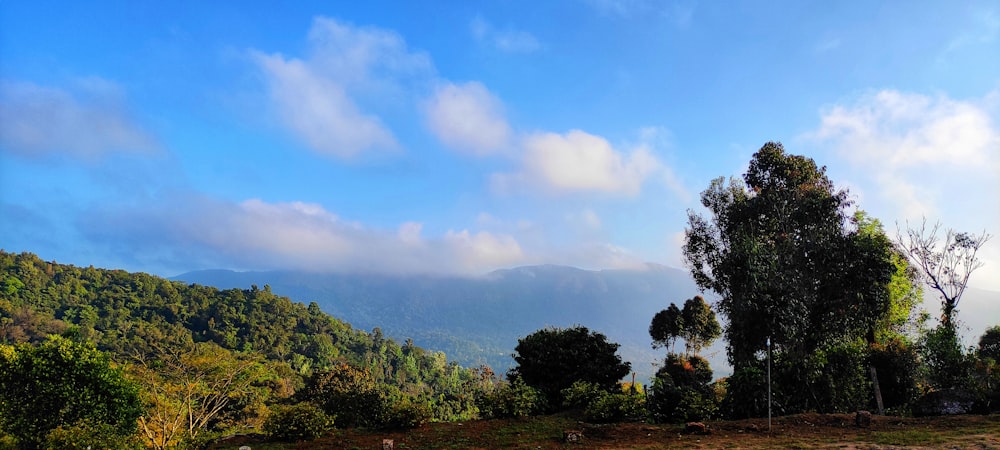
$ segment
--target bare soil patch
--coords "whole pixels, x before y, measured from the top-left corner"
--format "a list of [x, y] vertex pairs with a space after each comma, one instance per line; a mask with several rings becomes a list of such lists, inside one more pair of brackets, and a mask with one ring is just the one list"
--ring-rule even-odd
[[[871, 428], [856, 428], [853, 414], [801, 414], [773, 419], [770, 433], [766, 419], [706, 422], [712, 433], [707, 435], [689, 435], [683, 433], [684, 425], [631, 423], [602, 425], [582, 423], [572, 416], [560, 415], [522, 419], [475, 421], [459, 423], [432, 423], [413, 430], [388, 432], [357, 430], [338, 430], [318, 440], [300, 443], [269, 443], [260, 438], [248, 437], [235, 438], [216, 444], [213, 449], [236, 449], [243, 444], [255, 449], [382, 449], [382, 439], [393, 439], [395, 450], [408, 449], [668, 449], [768, 449], [772, 448], [905, 449], [1000, 449], [1000, 415], [972, 415], [926, 418], [906, 418], [875, 415]], [[583, 442], [569, 443], [562, 441], [565, 430], [579, 430], [583, 432]]]

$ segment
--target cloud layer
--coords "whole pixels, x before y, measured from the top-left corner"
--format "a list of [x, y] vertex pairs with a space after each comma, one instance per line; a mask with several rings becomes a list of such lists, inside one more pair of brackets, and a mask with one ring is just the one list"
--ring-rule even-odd
[[153, 137], [128, 114], [123, 93], [115, 83], [98, 78], [77, 79], [73, 90], [43, 86], [25, 82], [0, 81], [0, 148], [24, 156], [34, 158], [55, 155], [65, 155], [86, 160], [95, 160], [109, 153], [152, 153], [157, 151], [158, 147]]
[[515, 237], [486, 231], [450, 230], [438, 237], [423, 237], [421, 223], [405, 222], [395, 230], [379, 229], [344, 220], [319, 205], [301, 202], [271, 203], [256, 199], [233, 203], [198, 195], [175, 196], [154, 207], [99, 209], [90, 212], [81, 219], [81, 227], [92, 240], [143, 255], [154, 255], [188, 265], [194, 260], [206, 267], [227, 267], [245, 269], [289, 268], [316, 271], [482, 274], [490, 270], [524, 262], [526, 257]]

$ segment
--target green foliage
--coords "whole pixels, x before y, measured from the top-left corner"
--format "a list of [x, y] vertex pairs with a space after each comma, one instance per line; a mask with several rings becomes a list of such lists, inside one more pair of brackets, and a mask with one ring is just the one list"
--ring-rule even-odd
[[540, 390], [528, 385], [520, 378], [515, 378], [508, 383], [503, 383], [490, 390], [484, 391], [477, 399], [477, 405], [480, 411], [481, 417], [487, 419], [517, 417], [525, 417], [540, 414], [549, 408], [545, 395]]
[[915, 400], [919, 394], [918, 381], [920, 366], [919, 356], [914, 346], [902, 339], [898, 338], [884, 343], [879, 343], [872, 345], [870, 352], [871, 363], [877, 370], [884, 407], [888, 409], [904, 408]]
[[302, 402], [289, 406], [275, 406], [263, 424], [263, 432], [273, 439], [292, 442], [312, 440], [321, 436], [332, 428], [334, 420], [313, 404], [308, 402]]
[[599, 391], [599, 395], [588, 404], [584, 411], [584, 417], [588, 422], [599, 423], [611, 423], [629, 420], [642, 420], [646, 415], [646, 400], [644, 395], [633, 392], [625, 392], [609, 393], [605, 391]]
[[391, 429], [408, 429], [418, 427], [428, 422], [432, 416], [432, 411], [427, 403], [405, 396], [391, 404], [387, 420], [383, 427]]
[[325, 370], [315, 372], [306, 382], [305, 388], [297, 394], [299, 400], [313, 402], [327, 414], [335, 418], [337, 425], [343, 427], [360, 427], [378, 428], [387, 423], [390, 409], [390, 402], [385, 389], [377, 385], [369, 370], [356, 368], [346, 364], [341, 364]]
[[156, 346], [156, 352], [138, 360], [130, 365], [129, 373], [142, 383], [147, 412], [139, 421], [141, 431], [147, 445], [157, 448], [171, 448], [183, 440], [197, 439], [203, 432], [219, 432], [253, 428], [259, 425], [258, 412], [267, 410], [265, 405], [275, 391], [269, 383], [276, 375], [262, 360], [259, 355], [234, 353], [208, 341], [167, 348]]
[[630, 364], [622, 361], [616, 353], [619, 345], [615, 343], [610, 343], [603, 334], [593, 332], [582, 326], [564, 329], [552, 328], [542, 329], [519, 340], [515, 350], [514, 358], [518, 365], [508, 375], [508, 379], [521, 379], [525, 383], [542, 391], [550, 405], [557, 407], [563, 403], [559, 393], [577, 381], [585, 381], [593, 383], [605, 390], [611, 391], [617, 388], [619, 380], [630, 372]]
[[978, 351], [980, 358], [989, 358], [1000, 363], [1000, 325], [995, 325], [985, 330], [984, 334], [980, 338], [978, 342]]
[[649, 333], [652, 339], [654, 348], [662, 346], [672, 348], [676, 339], [680, 337], [683, 332], [684, 324], [681, 309], [675, 304], [671, 303], [666, 309], [660, 311], [654, 315], [649, 328]]
[[47, 450], [79, 450], [102, 449], [138, 449], [142, 448], [135, 435], [122, 436], [113, 426], [109, 424], [94, 422], [90, 420], [82, 420], [70, 425], [60, 425], [47, 434], [44, 445]]
[[[722, 416], [731, 419], [741, 419], [766, 416], [768, 412], [767, 396], [768, 388], [765, 368], [758, 364], [757, 366], [746, 366], [734, 370], [733, 374], [725, 380], [726, 386], [725, 395], [720, 406]], [[781, 413], [780, 407], [777, 412]]]
[[576, 381], [568, 388], [562, 390], [561, 393], [563, 400], [563, 407], [571, 409], [581, 409], [586, 407], [603, 394], [607, 392], [597, 385], [593, 383], [585, 381]]
[[715, 416], [719, 406], [719, 401], [716, 394], [715, 387], [711, 384], [712, 372], [707, 360], [698, 356], [686, 357], [670, 353], [666, 358], [663, 366], [656, 372], [647, 402], [650, 414], [655, 422], [674, 422], [702, 420]]
[[[245, 394], [237, 395], [206, 423], [207, 430], [215, 431], [260, 426], [267, 404], [291, 395], [314, 370], [344, 363], [367, 370], [381, 390], [403, 392], [429, 407], [435, 420], [466, 420], [477, 415], [475, 400], [477, 374], [448, 361], [443, 353], [427, 351], [409, 342], [403, 345], [385, 338], [378, 329], [368, 334], [322, 312], [317, 304], [304, 305], [274, 294], [269, 286], [225, 290], [171, 281], [141, 273], [85, 268], [46, 262], [29, 253], [14, 254], [0, 251], [0, 342], [41, 342], [48, 335], [70, 331], [80, 339], [90, 341], [116, 359], [138, 365], [145, 375], [135, 378], [157, 380], [147, 383], [148, 401], [178, 411], [178, 385], [163, 363], [163, 354], [180, 353], [194, 344], [210, 342], [221, 348], [218, 352], [222, 361], [255, 359], [264, 374]], [[158, 437], [172, 433], [175, 442], [191, 432], [186, 424], [171, 432], [176, 417], [163, 416]], [[249, 355], [263, 355], [264, 362]], [[160, 382], [162, 389], [149, 389]]]
[[683, 324], [681, 336], [685, 341], [687, 354], [696, 354], [704, 347], [709, 345], [721, 335], [721, 328], [712, 309], [705, 301], [703, 297], [699, 295], [685, 301], [682, 312]]
[[[818, 411], [826, 413], [841, 412], [849, 412], [865, 409], [872, 403], [873, 396], [871, 388], [870, 375], [866, 362], [866, 345], [862, 340], [858, 339], [825, 348], [815, 354], [808, 360], [798, 365], [812, 369], [808, 375], [812, 392], [797, 392], [789, 386], [783, 387], [786, 397], [795, 396], [788, 401], [792, 405], [818, 405]], [[815, 397], [814, 404], [802, 399], [811, 395]], [[788, 367], [797, 363], [793, 361], [787, 361]], [[790, 371], [786, 370], [781, 373], [786, 376]]]
[[702, 296], [696, 296], [684, 302], [683, 309], [672, 303], [668, 308], [660, 311], [653, 317], [649, 330], [655, 348], [659, 346], [673, 346], [674, 341], [679, 337], [684, 339], [687, 354], [697, 353], [705, 346], [710, 345], [721, 333], [721, 329], [713, 311]]
[[112, 365], [107, 355], [86, 344], [73, 342], [60, 336], [53, 336], [39, 345], [21, 344], [15, 347], [7, 346], [0, 347], [0, 430], [15, 436], [23, 448], [38, 448], [49, 433], [60, 426], [65, 427], [56, 437], [72, 434], [71, 428], [82, 421], [104, 434], [122, 437], [132, 436], [136, 429], [136, 420], [143, 412], [137, 386], [125, 378], [121, 370]]
[[848, 230], [845, 209], [850, 205], [846, 191], [836, 189], [820, 167], [810, 158], [786, 154], [780, 144], [768, 143], [755, 153], [743, 181], [716, 179], [702, 195], [702, 204], [711, 212], [710, 220], [690, 211], [683, 254], [698, 285], [720, 294], [719, 309], [728, 319], [726, 331], [731, 361], [736, 368], [752, 363], [769, 337], [776, 348], [802, 356], [810, 354], [826, 343], [867, 332], [872, 321], [884, 316], [888, 296], [885, 287], [891, 277], [893, 267], [889, 259], [891, 242]]
[[[843, 345], [861, 340], [873, 344], [882, 330], [891, 329], [912, 310], [912, 291], [901, 284], [894, 295], [889, 287], [900, 268], [892, 259], [899, 256], [877, 222], [862, 214], [849, 221], [846, 212], [851, 203], [846, 190], [838, 190], [811, 158], [786, 154], [781, 144], [767, 143], [754, 155], [742, 180], [716, 178], [702, 195], [702, 204], [710, 211], [709, 219], [690, 211], [683, 254], [699, 287], [719, 293], [718, 309], [727, 319], [726, 335], [730, 360], [737, 374], [745, 368], [758, 368], [769, 338], [775, 358], [788, 363], [778, 369], [785, 387], [780, 393], [788, 412], [812, 410], [839, 410], [858, 400], [863, 391], [834, 380], [832, 374], [857, 381], [865, 372], [865, 351], [847, 351]], [[750, 380], [734, 376], [729, 383], [732, 398], [752, 392], [738, 384]], [[760, 411], [752, 403], [737, 409]], [[896, 309], [897, 317], [889, 316]]]
[[973, 362], [965, 353], [958, 336], [953, 326], [942, 324], [937, 327], [926, 331], [922, 338], [920, 352], [926, 371], [926, 381], [932, 388], [937, 390], [953, 388], [967, 388], [969, 384]]

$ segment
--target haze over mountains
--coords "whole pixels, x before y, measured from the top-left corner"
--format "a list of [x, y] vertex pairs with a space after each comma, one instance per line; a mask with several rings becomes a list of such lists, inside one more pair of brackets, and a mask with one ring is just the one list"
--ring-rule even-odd
[[[323, 310], [369, 332], [377, 326], [387, 335], [402, 340], [412, 338], [418, 346], [445, 352], [450, 358], [465, 366], [488, 364], [501, 374], [514, 363], [510, 356], [519, 338], [546, 326], [566, 327], [578, 324], [607, 335], [610, 340], [622, 344], [618, 354], [631, 363], [641, 380], [655, 373], [654, 365], [666, 352], [651, 348], [648, 326], [654, 314], [674, 302], [679, 304], [699, 292], [686, 271], [650, 264], [643, 270], [610, 270], [592, 271], [563, 266], [529, 266], [495, 271], [481, 277], [324, 274], [285, 271], [263, 272], [237, 272], [225, 270], [210, 270], [185, 273], [173, 279], [225, 288], [269, 285], [274, 292], [302, 302], [316, 301]], [[724, 367], [725, 354], [718, 345], [706, 351], [716, 370]]]
[[[412, 338], [417, 345], [443, 352], [463, 366], [488, 364], [501, 374], [514, 363], [510, 356], [519, 338], [546, 326], [566, 327], [579, 324], [607, 335], [610, 340], [621, 344], [620, 353], [642, 380], [650, 377], [666, 351], [652, 349], [647, 329], [653, 315], [673, 302], [679, 304], [699, 292], [686, 271], [650, 263], [644, 270], [610, 270], [592, 271], [563, 266], [528, 266], [496, 271], [480, 277], [359, 274], [324, 274], [293, 271], [239, 272], [224, 270], [208, 270], [185, 273], [173, 279], [225, 288], [270, 285], [274, 292], [302, 302], [315, 301], [323, 310], [364, 330], [379, 328], [388, 336], [401, 340]], [[963, 334], [967, 343], [973, 345], [986, 327], [1000, 322], [1000, 293], [969, 287], [960, 306], [959, 316], [966, 328]], [[722, 340], [704, 351], [719, 377], [729, 372]], [[931, 300], [924, 304], [933, 318], [937, 313], [937, 303]]]

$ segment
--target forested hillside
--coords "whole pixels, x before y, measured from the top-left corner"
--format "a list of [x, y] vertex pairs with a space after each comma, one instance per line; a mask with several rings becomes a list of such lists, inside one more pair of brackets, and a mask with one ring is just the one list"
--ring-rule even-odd
[[[389, 336], [414, 339], [419, 345], [443, 351], [460, 364], [470, 368], [485, 363], [501, 374], [514, 364], [511, 353], [519, 338], [545, 326], [567, 327], [579, 324], [599, 330], [621, 345], [621, 355], [632, 363], [640, 381], [651, 378], [662, 356], [652, 349], [647, 327], [652, 316], [671, 302], [691, 297], [698, 289], [686, 271], [651, 264], [643, 269], [590, 271], [568, 266], [529, 266], [497, 271], [479, 277], [382, 275], [378, 274], [331, 274], [283, 271], [259, 272], [240, 272], [213, 270], [185, 273], [173, 279], [225, 288], [269, 284], [275, 292], [302, 301], [315, 301], [321, 309], [364, 329], [379, 327]], [[713, 359], [713, 367], [725, 368], [725, 354], [720, 351]]]
[[443, 353], [426, 351], [409, 342], [401, 344], [384, 337], [378, 329], [369, 335], [321, 311], [315, 303], [304, 305], [273, 293], [268, 286], [226, 290], [168, 280], [146, 274], [66, 265], [45, 261], [30, 253], [14, 254], [0, 251], [0, 343], [39, 343], [49, 335], [63, 335], [79, 341], [92, 342], [140, 379], [153, 380], [146, 390], [150, 395], [171, 390], [159, 388], [178, 380], [181, 374], [167, 373], [172, 361], [185, 361], [188, 366], [206, 365], [206, 372], [218, 372], [221, 362], [234, 363], [227, 367], [254, 366], [257, 374], [247, 384], [247, 394], [224, 406], [203, 428], [212, 429], [240, 423], [259, 423], [262, 417], [254, 411], [269, 403], [278, 402], [303, 386], [311, 375], [333, 368], [348, 367], [362, 372], [367, 383], [387, 386], [388, 392], [411, 399], [432, 416], [444, 420], [474, 416], [474, 407], [468, 384], [484, 380], [479, 371], [466, 369], [447, 361]]

